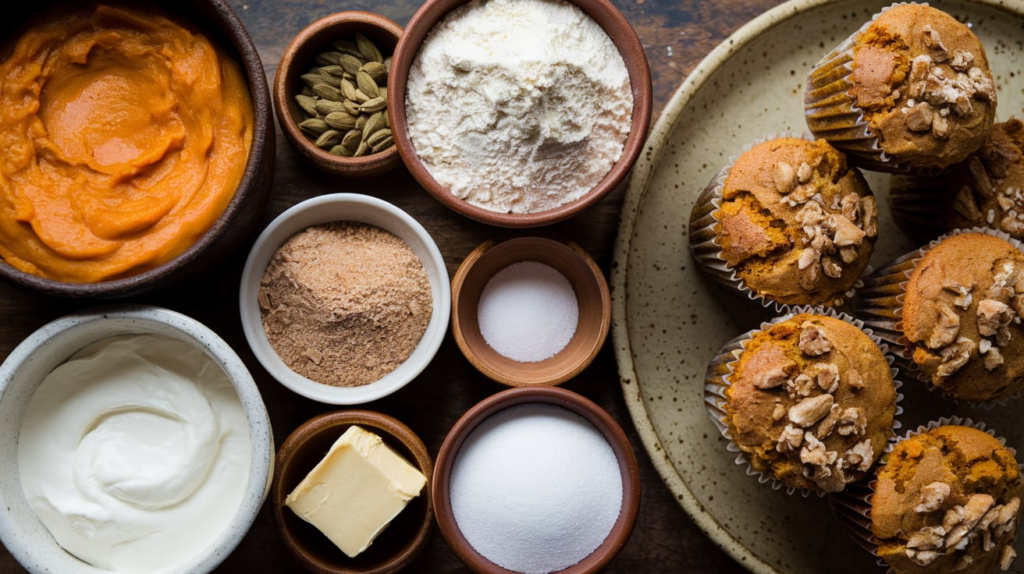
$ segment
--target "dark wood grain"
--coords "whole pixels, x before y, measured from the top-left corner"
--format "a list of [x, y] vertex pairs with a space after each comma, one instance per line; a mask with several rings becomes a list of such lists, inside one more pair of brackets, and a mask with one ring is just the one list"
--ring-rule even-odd
[[[638, 439], [620, 392], [613, 351], [609, 342], [591, 366], [564, 387], [584, 395], [608, 410], [626, 431], [641, 463], [642, 497], [640, 513], [632, 539], [605, 571], [613, 573], [662, 572], [734, 573], [743, 571], [692, 523], [660, 479]], [[776, 0], [615, 0], [643, 42], [652, 68], [655, 118], [679, 84], [710, 50], [749, 19], [780, 2]], [[529, 231], [511, 232], [481, 225], [453, 213], [426, 194], [403, 168], [372, 181], [352, 182], [311, 172], [279, 133], [275, 185], [262, 225], [298, 201], [323, 193], [338, 192], [368, 193], [398, 205], [422, 223], [438, 242], [451, 274], [476, 245], [497, 235], [529, 235]], [[267, 404], [278, 445], [300, 424], [316, 414], [335, 409], [297, 396], [273, 380], [253, 357], [243, 336], [237, 309], [238, 280], [251, 241], [220, 268], [202, 275], [176, 291], [151, 294], [130, 300], [172, 308], [205, 323], [231, 344], [252, 371]], [[365, 406], [391, 415], [411, 426], [435, 456], [445, 436], [460, 415], [482, 399], [505, 388], [477, 373], [460, 353], [449, 333], [435, 360], [418, 379], [396, 394]], [[325, 15], [342, 10], [366, 10], [380, 13], [404, 25], [421, 3], [417, 0], [326, 2], [322, 0], [271, 0], [231, 1], [258, 46], [268, 78], [272, 78], [286, 45], [304, 26]], [[0, 283], [0, 357], [5, 357], [23, 338], [48, 321], [87, 305], [77, 302], [54, 300]], [[217, 571], [224, 573], [281, 572], [299, 571], [298, 565], [290, 560], [276, 532], [268, 505], [240, 546]], [[577, 241], [590, 252], [607, 275], [625, 186], [620, 186], [608, 198], [586, 213], [549, 229]], [[466, 571], [435, 529], [428, 548], [408, 571], [437, 573]], [[0, 574], [24, 572], [5, 549], [0, 548]]]

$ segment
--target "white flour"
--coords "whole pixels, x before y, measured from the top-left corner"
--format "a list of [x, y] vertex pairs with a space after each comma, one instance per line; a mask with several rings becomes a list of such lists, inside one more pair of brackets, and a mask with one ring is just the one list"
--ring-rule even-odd
[[633, 104], [628, 74], [621, 55], [604, 31], [578, 8], [562, 0], [475, 0], [451, 13], [434, 27], [427, 37], [408, 75], [407, 108], [410, 136], [416, 152], [436, 181], [473, 205], [500, 212], [532, 213], [551, 209], [580, 198], [604, 177], [621, 155], [630, 127]]

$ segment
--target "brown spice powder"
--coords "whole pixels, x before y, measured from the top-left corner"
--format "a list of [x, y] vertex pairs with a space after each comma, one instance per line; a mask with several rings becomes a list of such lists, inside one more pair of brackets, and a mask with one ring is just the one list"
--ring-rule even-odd
[[276, 251], [263, 277], [258, 297], [265, 331], [271, 345], [286, 365], [299, 374], [323, 384], [348, 387], [369, 384], [390, 373], [408, 358], [424, 334], [432, 314], [432, 293], [427, 275], [419, 259], [402, 239], [380, 228], [362, 223], [338, 222], [311, 227], [293, 236]]

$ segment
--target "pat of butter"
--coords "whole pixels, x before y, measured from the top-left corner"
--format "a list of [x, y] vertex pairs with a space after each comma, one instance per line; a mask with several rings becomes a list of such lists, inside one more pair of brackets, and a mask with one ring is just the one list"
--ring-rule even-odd
[[287, 497], [285, 504], [301, 518], [315, 526], [349, 557], [354, 557], [368, 548], [373, 541], [405, 507], [411, 499], [419, 495], [426, 483], [424, 475], [382, 441], [380, 437], [357, 426], [352, 426], [335, 442], [326, 456]]

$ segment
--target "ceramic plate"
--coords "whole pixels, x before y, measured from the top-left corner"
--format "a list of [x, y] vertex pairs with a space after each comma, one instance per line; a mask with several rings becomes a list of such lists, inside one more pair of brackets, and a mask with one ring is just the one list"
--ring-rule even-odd
[[[709, 55], [677, 91], [653, 129], [645, 151], [634, 170], [624, 206], [613, 266], [613, 333], [623, 391], [633, 419], [654, 464], [682, 506], [713, 539], [752, 571], [760, 573], [866, 573], [884, 571], [840, 529], [824, 499], [790, 496], [760, 484], [739, 467], [707, 415], [701, 398], [705, 365], [728, 339], [757, 326], [766, 316], [745, 301], [727, 294], [697, 273], [687, 248], [686, 227], [693, 202], [716, 171], [746, 143], [770, 133], [806, 130], [802, 102], [803, 84], [808, 71], [825, 53], [856, 30], [889, 2], [856, 0], [796, 0], [769, 11], [738, 31]], [[986, 47], [999, 88], [998, 122], [1024, 109], [1024, 2], [944, 2], [933, 4], [971, 25]], [[1021, 402], [988, 411], [971, 410], [938, 400], [912, 381], [904, 387], [904, 429], [953, 413], [985, 421], [1024, 453], [1024, 430], [1016, 419]], [[893, 226], [887, 210], [888, 176], [872, 174], [867, 178], [880, 199], [880, 237], [873, 262], [874, 267], [916, 247]], [[1011, 570], [1024, 573], [1024, 560], [1019, 560]], [[1017, 553], [1024, 556], [1024, 543], [1018, 540]]]

